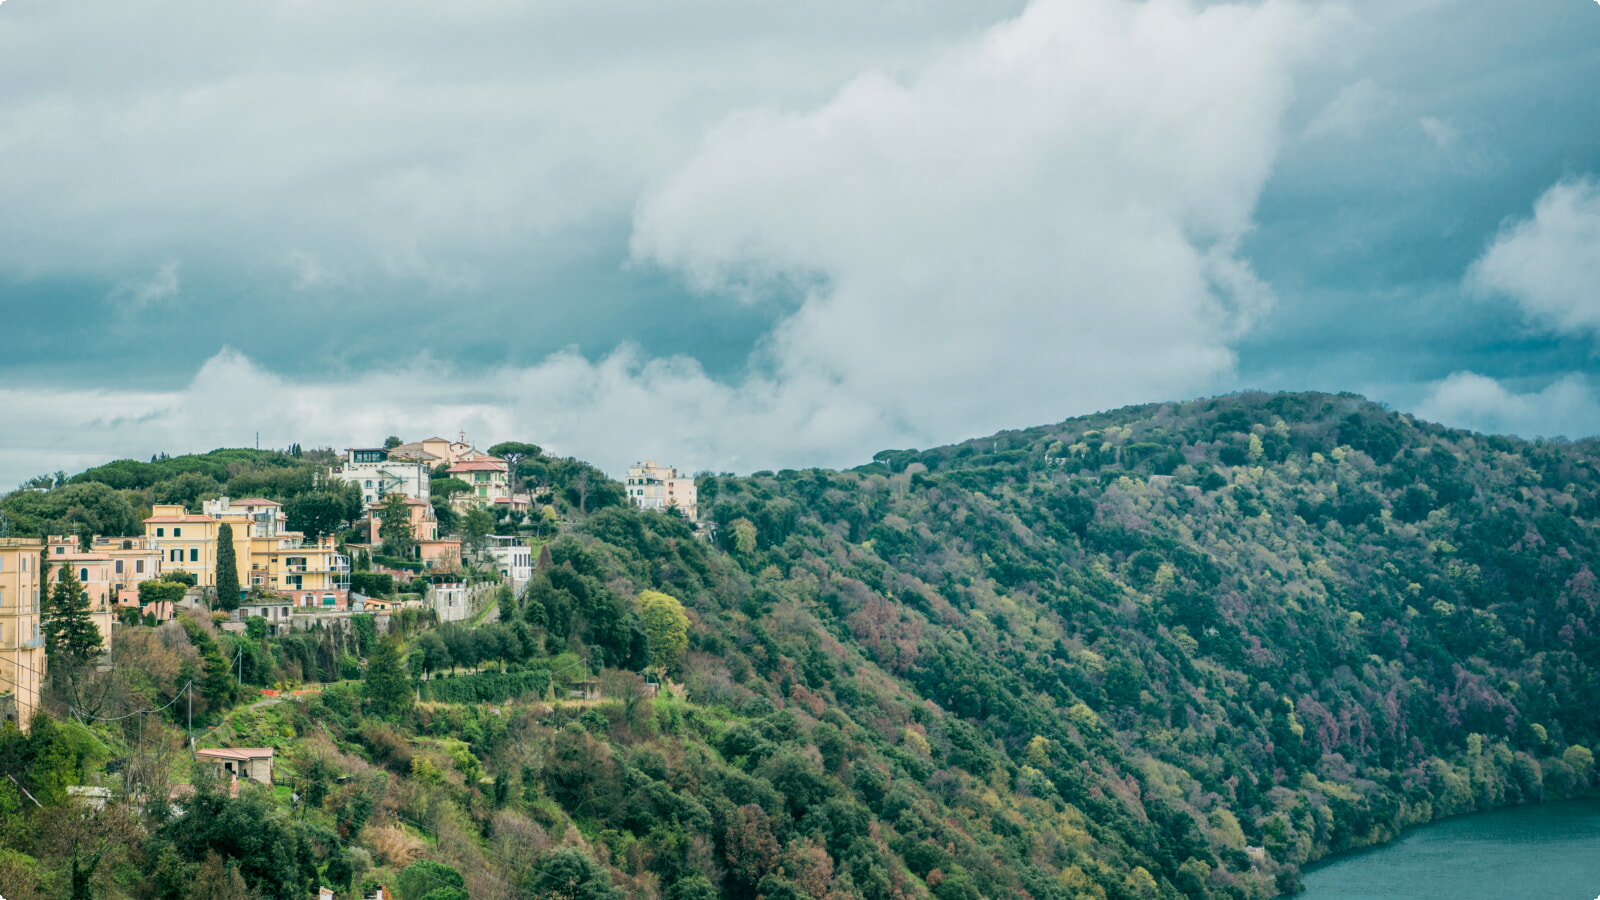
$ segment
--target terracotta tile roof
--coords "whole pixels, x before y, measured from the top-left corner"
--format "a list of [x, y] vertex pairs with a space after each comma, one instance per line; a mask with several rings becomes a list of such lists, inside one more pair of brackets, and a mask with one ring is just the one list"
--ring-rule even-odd
[[246, 506], [261, 506], [282, 507], [280, 503], [263, 498], [247, 498], [249, 499], [231, 500], [229, 505]]
[[451, 467], [448, 471], [452, 473], [459, 471], [467, 472], [476, 471], [498, 471], [503, 472], [507, 471], [507, 464], [502, 460], [492, 457], [479, 458], [461, 462]]

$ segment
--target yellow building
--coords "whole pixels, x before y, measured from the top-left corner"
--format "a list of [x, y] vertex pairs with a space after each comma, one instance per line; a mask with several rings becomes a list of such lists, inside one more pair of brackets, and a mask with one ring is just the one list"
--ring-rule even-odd
[[178, 567], [197, 575], [201, 588], [216, 586], [217, 531], [224, 522], [231, 527], [238, 581], [243, 591], [256, 590], [291, 598], [296, 607], [343, 608], [348, 604], [349, 558], [339, 552], [330, 536], [317, 541], [307, 539], [303, 533], [289, 530], [280, 503], [259, 498], [234, 501], [225, 497], [204, 503], [205, 515], [187, 515], [181, 506], [156, 506], [145, 523], [147, 540], [160, 552], [161, 564], [166, 572]]
[[152, 516], [144, 520], [145, 536], [152, 548], [159, 552], [164, 572], [180, 570], [194, 574], [200, 587], [215, 587], [215, 563], [217, 530], [221, 522], [209, 516], [189, 514], [182, 504], [155, 504], [152, 509]]
[[46, 668], [46, 658], [39, 614], [41, 599], [40, 562], [44, 541], [15, 538], [0, 538], [0, 721], [11, 721], [26, 731], [38, 706]]

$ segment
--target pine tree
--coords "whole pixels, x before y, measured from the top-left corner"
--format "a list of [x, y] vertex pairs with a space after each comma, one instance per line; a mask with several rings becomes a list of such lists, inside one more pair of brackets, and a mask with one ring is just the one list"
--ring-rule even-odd
[[90, 617], [90, 601], [87, 593], [68, 564], [62, 563], [55, 586], [50, 590], [43, 614], [43, 629], [51, 667], [61, 666], [69, 669], [76, 669], [99, 654], [103, 636]]
[[240, 587], [236, 555], [231, 524], [224, 523], [218, 528], [217, 543], [217, 564], [216, 587], [218, 605], [221, 609], [232, 612], [240, 606]]
[[379, 713], [385, 715], [402, 713], [408, 709], [412, 701], [412, 696], [408, 676], [401, 658], [399, 641], [393, 636], [386, 636], [378, 644], [368, 662], [363, 692], [365, 697]]

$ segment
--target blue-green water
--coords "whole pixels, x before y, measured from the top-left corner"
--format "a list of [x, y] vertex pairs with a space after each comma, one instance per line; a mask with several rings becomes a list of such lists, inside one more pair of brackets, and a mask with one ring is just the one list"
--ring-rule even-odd
[[1399, 900], [1403, 898], [1470, 898], [1476, 900], [1600, 900], [1600, 801], [1585, 800], [1516, 808], [1455, 818], [1416, 829], [1391, 844], [1335, 860], [1304, 874], [1306, 889], [1296, 900]]

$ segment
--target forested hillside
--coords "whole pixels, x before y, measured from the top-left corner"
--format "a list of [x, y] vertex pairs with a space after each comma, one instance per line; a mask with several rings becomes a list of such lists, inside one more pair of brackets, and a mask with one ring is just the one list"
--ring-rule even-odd
[[[165, 626], [127, 644], [150, 660], [175, 654], [165, 685], [123, 684], [119, 703], [166, 703], [183, 661], [215, 683], [218, 700], [204, 710], [238, 743], [275, 745], [300, 800], [248, 787], [234, 798], [198, 780], [199, 800], [171, 814], [119, 804], [87, 820], [62, 810], [59, 787], [140, 752], [126, 724], [89, 720], [0, 738], [0, 767], [57, 801], [33, 808], [0, 779], [0, 812], [29, 824], [0, 826], [0, 885], [7, 898], [68, 897], [76, 872], [104, 898], [303, 897], [320, 880], [348, 896], [382, 882], [406, 900], [811, 898], [825, 900], [1267, 897], [1293, 889], [1306, 861], [1393, 837], [1403, 826], [1466, 810], [1579, 795], [1595, 788], [1593, 748], [1600, 735], [1599, 446], [1475, 436], [1417, 422], [1348, 395], [1249, 395], [1131, 408], [933, 450], [886, 451], [864, 467], [701, 478], [700, 503], [717, 525], [709, 544], [677, 517], [589, 499], [574, 506], [526, 592], [503, 600], [496, 626], [411, 628], [381, 640], [358, 634], [329, 653], [354, 680], [296, 702], [227, 714], [239, 689], [220, 661], [246, 647], [246, 682], [280, 680], [295, 663], [291, 645], [255, 634], [207, 651], [208, 623]], [[544, 701], [544, 686], [577, 678], [583, 658], [603, 672], [604, 701]], [[177, 741], [175, 713], [144, 726]]]

